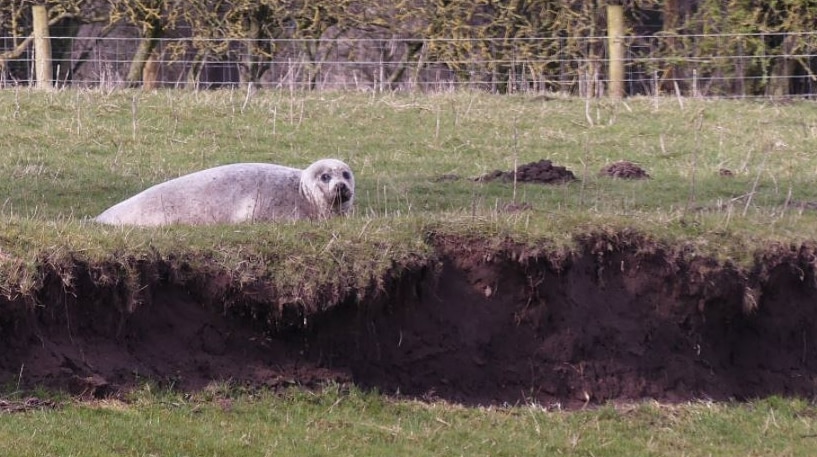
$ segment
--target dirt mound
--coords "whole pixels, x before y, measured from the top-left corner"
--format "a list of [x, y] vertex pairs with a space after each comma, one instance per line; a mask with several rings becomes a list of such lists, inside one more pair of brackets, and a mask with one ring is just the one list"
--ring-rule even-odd
[[113, 395], [148, 379], [179, 389], [196, 390], [216, 379], [267, 387], [298, 385], [313, 386], [326, 381], [351, 382], [387, 393], [471, 403], [532, 402], [578, 406], [588, 402], [653, 398], [666, 401], [697, 399], [748, 399], [771, 395], [797, 395], [813, 398], [817, 390], [817, 283], [814, 261], [817, 251], [813, 246], [779, 247], [758, 256], [755, 268], [750, 271], [654, 243], [633, 233], [587, 235], [578, 240], [578, 251], [570, 254], [506, 242], [499, 249], [483, 240], [433, 237], [437, 261], [398, 270], [383, 280], [383, 293], [360, 304], [353, 291], [336, 303], [281, 327], [262, 314], [260, 304], [277, 302], [271, 287], [236, 293], [225, 307], [223, 296], [199, 285], [213, 282], [205, 277], [176, 283], [158, 259], [151, 282], [135, 306], [114, 299], [129, 293], [92, 282], [88, 265], [75, 265], [76, 288], [67, 292], [56, 270], [47, 275], [35, 306], [21, 301], [3, 301], [0, 317], [0, 382], [29, 387], [44, 385], [87, 396]]
[[[573, 172], [562, 166], [554, 165], [550, 160], [542, 159], [542, 160], [522, 165], [517, 167], [516, 176], [516, 182], [522, 182], [548, 184], [559, 184], [571, 181], [576, 180]], [[504, 182], [514, 182], [514, 170], [506, 171], [495, 170], [476, 179], [478, 181], [493, 181], [498, 180]]]
[[649, 179], [650, 177], [647, 172], [633, 162], [627, 161], [618, 161], [604, 166], [600, 171], [598, 175], [621, 179]]

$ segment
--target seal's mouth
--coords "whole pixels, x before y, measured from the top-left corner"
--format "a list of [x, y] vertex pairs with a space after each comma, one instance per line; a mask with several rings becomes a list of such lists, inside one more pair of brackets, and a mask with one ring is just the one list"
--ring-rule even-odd
[[333, 206], [340, 208], [345, 204], [352, 200], [353, 196], [353, 193], [349, 187], [345, 185], [340, 185], [335, 190], [335, 195], [333, 201]]

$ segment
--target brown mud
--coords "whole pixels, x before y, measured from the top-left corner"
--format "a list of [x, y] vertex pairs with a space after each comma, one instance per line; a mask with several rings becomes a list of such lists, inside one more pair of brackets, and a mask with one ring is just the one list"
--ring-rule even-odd
[[635, 163], [628, 161], [618, 161], [605, 166], [599, 171], [599, 175], [613, 178], [624, 179], [650, 179], [649, 175], [645, 170]]
[[536, 402], [572, 406], [616, 400], [750, 399], [772, 395], [814, 397], [817, 392], [817, 288], [814, 246], [773, 246], [758, 254], [750, 270], [697, 255], [682, 247], [669, 247], [632, 233], [586, 235], [577, 238], [577, 248], [570, 253], [504, 242], [498, 247], [481, 240], [432, 236], [436, 256], [429, 262], [399, 269], [386, 279], [382, 293], [361, 303], [353, 293], [317, 307], [278, 307], [273, 287], [238, 288], [216, 270], [177, 278], [169, 260], [142, 261], [139, 292], [123, 283], [99, 281], [99, 267], [77, 262], [70, 266], [71, 286], [65, 286], [66, 268], [43, 271], [45, 279], [34, 302], [22, 298], [0, 302], [0, 381], [13, 390], [44, 386], [88, 397], [114, 395], [149, 381], [192, 392], [216, 381], [275, 388], [289, 385], [316, 386], [326, 382], [348, 382], [389, 394], [480, 404]]
[[515, 178], [517, 182], [548, 184], [560, 184], [576, 180], [574, 173], [563, 166], [555, 165], [550, 160], [542, 159], [538, 161], [520, 165], [516, 168], [516, 172], [513, 170], [506, 171], [496, 170], [476, 178], [477, 181], [491, 182], [489, 181], [513, 182]]

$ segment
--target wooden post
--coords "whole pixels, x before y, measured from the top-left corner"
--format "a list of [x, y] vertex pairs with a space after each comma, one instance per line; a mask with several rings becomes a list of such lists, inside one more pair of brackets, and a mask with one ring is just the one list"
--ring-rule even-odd
[[51, 53], [51, 47], [49, 31], [47, 11], [45, 5], [32, 5], [35, 67], [36, 83], [36, 88], [41, 89], [50, 89], [53, 83], [53, 79]]
[[624, 88], [624, 47], [623, 43], [624, 29], [624, 24], [623, 5], [607, 4], [607, 17], [609, 60], [609, 92], [612, 98], [617, 99], [623, 98], [625, 93]]

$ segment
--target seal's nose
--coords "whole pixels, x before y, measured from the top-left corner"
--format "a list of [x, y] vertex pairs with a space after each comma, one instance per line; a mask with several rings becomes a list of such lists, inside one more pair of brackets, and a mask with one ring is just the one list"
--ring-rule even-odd
[[336, 192], [340, 197], [342, 202], [345, 202], [351, 199], [352, 193], [349, 187], [343, 182], [339, 182], [336, 186]]

